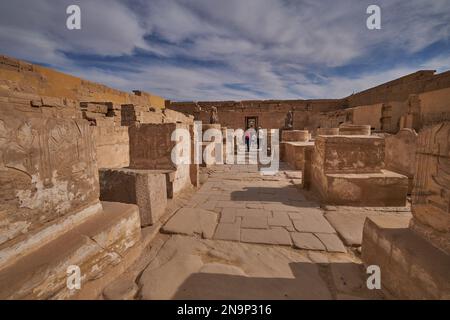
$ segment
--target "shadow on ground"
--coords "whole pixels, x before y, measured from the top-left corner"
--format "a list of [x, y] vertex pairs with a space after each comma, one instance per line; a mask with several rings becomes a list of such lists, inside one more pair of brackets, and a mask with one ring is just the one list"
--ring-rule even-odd
[[231, 201], [249, 201], [270, 202], [279, 203], [295, 207], [318, 207], [319, 205], [316, 201], [308, 200], [306, 198], [296, 187], [292, 186], [287, 186], [283, 187], [245, 187], [243, 191], [233, 191], [231, 194]]
[[207, 273], [195, 273], [188, 277], [175, 294], [173, 299], [248, 299], [263, 300], [274, 299], [278, 300], [287, 299], [369, 299], [380, 298], [365, 287], [364, 273], [360, 265], [353, 263], [343, 263], [323, 264], [301, 263], [296, 262], [289, 265], [295, 278], [265, 278], [223, 274]]

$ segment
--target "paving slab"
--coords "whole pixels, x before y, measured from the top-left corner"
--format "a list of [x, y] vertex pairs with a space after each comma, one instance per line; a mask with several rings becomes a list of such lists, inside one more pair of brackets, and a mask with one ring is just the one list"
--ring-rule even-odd
[[316, 250], [325, 251], [326, 249], [324, 245], [315, 235], [311, 233], [307, 233], [291, 232], [290, 234], [293, 242], [294, 248], [310, 250]]
[[271, 226], [292, 227], [293, 226], [290, 218], [287, 212], [279, 211], [274, 211], [272, 214], [272, 216], [269, 216], [268, 220], [268, 224]]
[[333, 228], [323, 216], [322, 214], [318, 214], [302, 213], [299, 212], [294, 215], [289, 215], [293, 222], [295, 229], [299, 232], [304, 232], [309, 233], [307, 232], [320, 233], [335, 233], [335, 230]]
[[214, 234], [213, 239], [218, 240], [239, 241], [240, 241], [241, 225], [241, 219], [239, 216], [234, 223], [219, 223]]
[[268, 227], [268, 221], [267, 217], [255, 216], [244, 216], [242, 222], [242, 228], [259, 229], [267, 229]]
[[241, 241], [243, 242], [264, 244], [283, 245], [293, 245], [288, 231], [282, 228], [273, 228], [271, 229], [241, 229]]
[[218, 214], [214, 212], [196, 208], [182, 208], [177, 211], [173, 217], [163, 226], [162, 230], [167, 233], [182, 234], [191, 236], [196, 234], [200, 235], [204, 238], [212, 238], [215, 229], [217, 224]]
[[342, 252], [344, 253], [348, 251], [346, 249], [342, 242], [336, 234], [322, 233], [315, 233], [315, 234], [325, 246], [327, 251], [332, 252]]

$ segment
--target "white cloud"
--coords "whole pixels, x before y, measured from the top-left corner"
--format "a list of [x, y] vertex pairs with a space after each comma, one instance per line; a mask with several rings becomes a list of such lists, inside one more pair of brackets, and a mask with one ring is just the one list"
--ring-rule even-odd
[[[422, 1], [378, 0], [382, 10], [382, 30], [371, 31], [366, 28], [366, 7], [374, 1], [366, 0], [356, 1], [272, 0], [129, 0], [63, 1], [39, 0], [34, 1], [17, 0], [0, 2], [0, 41], [2, 53], [24, 59], [44, 63], [95, 81], [104, 82], [118, 88], [129, 90], [139, 88], [173, 99], [199, 99], [313, 98], [342, 97], [422, 68], [450, 69], [449, 54], [442, 53], [434, 58], [419, 60], [415, 65], [407, 58], [432, 44], [449, 39], [450, 6], [448, 0]], [[65, 28], [66, 6], [73, 3], [79, 4], [82, 11], [82, 31], [70, 31]], [[389, 59], [389, 66], [382, 64], [370, 73], [357, 74], [357, 67], [352, 71], [354, 65], [374, 64]], [[351, 76], [331, 76], [331, 69], [343, 66]], [[136, 56], [136, 49], [142, 49], [149, 57]], [[89, 55], [92, 59], [73, 58], [76, 54]], [[120, 57], [112, 60], [104, 56]]]

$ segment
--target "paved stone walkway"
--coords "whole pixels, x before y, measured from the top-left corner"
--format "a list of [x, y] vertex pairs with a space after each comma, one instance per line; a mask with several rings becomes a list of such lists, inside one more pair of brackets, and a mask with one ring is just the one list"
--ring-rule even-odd
[[207, 239], [236, 241], [249, 243], [292, 246], [299, 249], [318, 250], [332, 252], [346, 252], [346, 249], [335, 230], [326, 219], [318, 203], [306, 200], [304, 196], [294, 183], [300, 178], [298, 173], [284, 166], [275, 176], [264, 176], [260, 174], [257, 165], [222, 165], [210, 168], [208, 181], [198, 190], [185, 207], [178, 211], [163, 228], [163, 232], [190, 235], [198, 234]]
[[[366, 284], [367, 275], [357, 253], [349, 247], [345, 247], [340, 238], [357, 243], [363, 220], [347, 226], [351, 210], [328, 207], [325, 215], [331, 217], [329, 223], [318, 203], [307, 199], [302, 191], [294, 186], [301, 181], [301, 172], [293, 171], [283, 165], [276, 176], [262, 176], [255, 165], [223, 165], [206, 169], [209, 177], [200, 189], [170, 201], [170, 205], [162, 222], [163, 226], [135, 264], [105, 290], [102, 298], [111, 299], [378, 299], [383, 298], [379, 290], [368, 290]], [[143, 234], [151, 234], [159, 228], [152, 227], [148, 232], [144, 229]], [[376, 214], [371, 210], [363, 214]], [[338, 238], [335, 228], [341, 233]]]

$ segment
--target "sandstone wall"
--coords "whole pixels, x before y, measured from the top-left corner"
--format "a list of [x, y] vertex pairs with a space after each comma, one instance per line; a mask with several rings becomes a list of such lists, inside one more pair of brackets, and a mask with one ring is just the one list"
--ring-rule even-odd
[[110, 88], [104, 85], [82, 79], [44, 67], [28, 63], [4, 56], [0, 56], [0, 87], [17, 91], [37, 94], [38, 95], [54, 97], [64, 97], [81, 101], [109, 101], [120, 104], [125, 104], [129, 103], [150, 105], [156, 108], [164, 108], [165, 100], [161, 97], [148, 93], [144, 93], [140, 91], [133, 93], [129, 93]]
[[98, 203], [99, 194], [97, 166], [91, 128], [86, 120], [62, 118], [58, 111], [58, 107], [54, 107], [55, 115], [49, 116], [51, 107], [32, 107], [29, 100], [27, 104], [18, 104], [16, 99], [16, 103], [2, 103], [0, 112], [0, 249], [25, 237], [28, 233], [33, 232], [66, 216]]
[[449, 71], [436, 75], [434, 70], [422, 70], [399, 78], [360, 92], [347, 97], [349, 106], [351, 107], [363, 105], [368, 105], [393, 101], [405, 101], [410, 94], [418, 94], [424, 92], [450, 87], [450, 73]]
[[450, 122], [447, 121], [433, 126], [426, 127], [419, 133], [417, 147], [416, 169], [415, 171], [412, 207], [413, 217], [412, 228], [437, 247], [443, 250], [448, 254], [450, 253]]
[[103, 127], [93, 126], [93, 137], [95, 141], [97, 161], [99, 168], [121, 168], [129, 166], [129, 144], [128, 127], [121, 126], [115, 127]]

